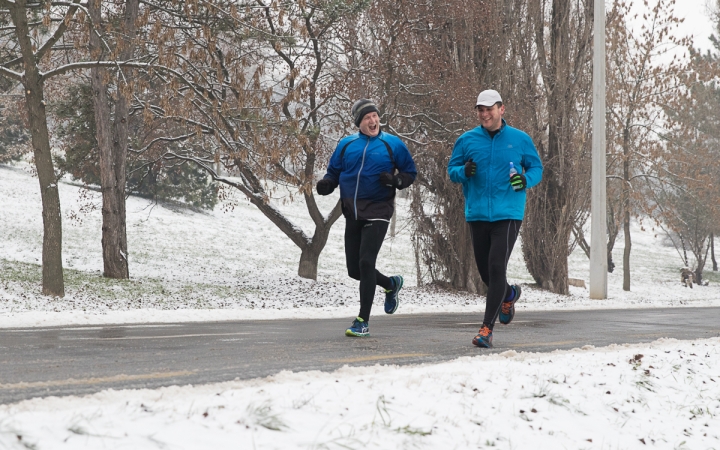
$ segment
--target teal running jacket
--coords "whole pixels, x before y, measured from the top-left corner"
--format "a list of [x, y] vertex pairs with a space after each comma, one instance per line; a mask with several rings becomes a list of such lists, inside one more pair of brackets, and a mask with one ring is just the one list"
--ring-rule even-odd
[[[538, 184], [542, 178], [543, 166], [533, 142], [527, 133], [507, 125], [503, 118], [501, 130], [493, 137], [483, 128], [479, 126], [466, 132], [457, 139], [448, 166], [448, 173], [451, 181], [461, 184], [465, 200], [465, 214], [467, 222], [476, 221], [523, 220], [525, 207], [526, 190]], [[509, 182], [510, 162], [525, 175], [527, 183], [526, 189], [514, 192]], [[471, 159], [477, 164], [476, 174], [469, 178], [464, 175], [464, 164]]]

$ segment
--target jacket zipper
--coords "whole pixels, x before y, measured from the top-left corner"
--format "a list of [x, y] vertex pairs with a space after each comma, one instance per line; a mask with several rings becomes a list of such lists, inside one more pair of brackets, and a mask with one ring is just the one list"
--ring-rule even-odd
[[[488, 165], [488, 173], [486, 186], [486, 190], [489, 191], [487, 196], [488, 200], [488, 221], [493, 221], [492, 200], [492, 187], [493, 181], [491, 177], [493, 164], [494, 160], [494, 136], [490, 136], [491, 142], [491, 150], [490, 161]], [[487, 133], [487, 129], [483, 131]]]
[[357, 203], [357, 198], [359, 187], [359, 182], [361, 173], [364, 167], [364, 163], [367, 149], [371, 140], [368, 138], [366, 145], [364, 149], [360, 168], [358, 171], [356, 182], [356, 188], [354, 198], [354, 204], [355, 220], [358, 220]]

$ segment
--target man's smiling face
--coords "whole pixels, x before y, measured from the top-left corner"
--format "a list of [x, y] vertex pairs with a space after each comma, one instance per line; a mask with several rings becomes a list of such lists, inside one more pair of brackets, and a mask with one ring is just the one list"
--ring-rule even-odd
[[495, 104], [492, 106], [486, 106], [480, 105], [476, 106], [477, 116], [480, 123], [484, 128], [490, 131], [494, 131], [500, 128], [502, 124], [502, 119], [505, 109], [504, 105]]
[[361, 132], [366, 135], [370, 137], [374, 137], [378, 135], [380, 130], [380, 121], [379, 117], [377, 113], [373, 111], [374, 112], [367, 113], [363, 118], [359, 126]]

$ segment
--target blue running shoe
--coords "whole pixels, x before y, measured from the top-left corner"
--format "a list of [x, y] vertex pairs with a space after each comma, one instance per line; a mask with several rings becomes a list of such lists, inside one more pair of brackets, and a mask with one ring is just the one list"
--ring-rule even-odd
[[505, 324], [509, 324], [513, 320], [515, 312], [514, 304], [518, 301], [521, 295], [521, 290], [520, 286], [516, 285], [512, 285], [511, 288], [514, 292], [514, 296], [512, 300], [502, 302], [501, 309], [499, 316], [500, 323]]
[[384, 310], [386, 314], [392, 314], [396, 311], [398, 307], [400, 302], [399, 297], [399, 291], [402, 289], [404, 280], [403, 281], [403, 277], [398, 275], [390, 277], [394, 288], [391, 290], [385, 290], [385, 299]]
[[365, 321], [362, 318], [358, 317], [354, 321], [350, 328], [346, 329], [345, 335], [351, 337], [366, 337], [370, 335], [369, 330], [369, 323]]
[[483, 348], [488, 348], [492, 347], [492, 330], [488, 326], [483, 324], [478, 333], [472, 340], [473, 345]]

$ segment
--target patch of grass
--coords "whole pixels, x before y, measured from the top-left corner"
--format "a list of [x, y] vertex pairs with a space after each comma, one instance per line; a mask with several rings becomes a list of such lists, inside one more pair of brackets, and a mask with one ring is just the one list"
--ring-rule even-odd
[[706, 267], [702, 275], [705, 280], [709, 280], [709, 281], [711, 285], [716, 284], [720, 284], [720, 271], [716, 272], [712, 271], [712, 262], [710, 262], [709, 267], [709, 271], [707, 267]]
[[41, 266], [33, 264], [15, 262], [11, 262], [6, 260], [0, 259], [0, 279], [4, 282], [12, 281], [22, 283], [41, 283], [42, 279], [42, 275]]
[[395, 429], [396, 432], [401, 433], [412, 435], [426, 436], [432, 434], [432, 430], [424, 430], [419, 428], [415, 428], [408, 425], [403, 427]]
[[535, 393], [532, 394], [532, 397], [539, 398], [543, 398], [549, 395], [551, 390], [547, 382], [540, 382], [537, 386], [536, 384], [537, 389]]
[[391, 419], [390, 414], [388, 410], [388, 404], [389, 402], [385, 399], [384, 395], [380, 395], [376, 403], [376, 408], [379, 415], [382, 421], [384, 426], [388, 427], [391, 426]]
[[248, 414], [250, 417], [252, 422], [267, 429], [275, 431], [281, 431], [287, 428], [287, 426], [279, 416], [273, 412], [270, 404], [267, 402], [259, 406], [249, 405], [247, 409]]
[[[238, 299], [254, 292], [254, 289], [223, 284], [193, 283], [176, 284], [156, 278], [142, 278], [120, 279], [105, 278], [98, 272], [88, 272], [63, 268], [66, 296], [85, 296], [109, 303], [120, 303], [115, 306], [148, 306], [141, 304], [149, 298], [154, 303], [158, 302], [157, 296], [166, 297], [173, 296], [189, 300], [187, 306], [197, 308], [214, 308], [218, 306], [207, 299]], [[40, 292], [42, 281], [42, 269], [40, 265], [0, 259], [0, 282], [7, 289], [11, 289], [14, 284], [17, 289], [27, 292]]]

